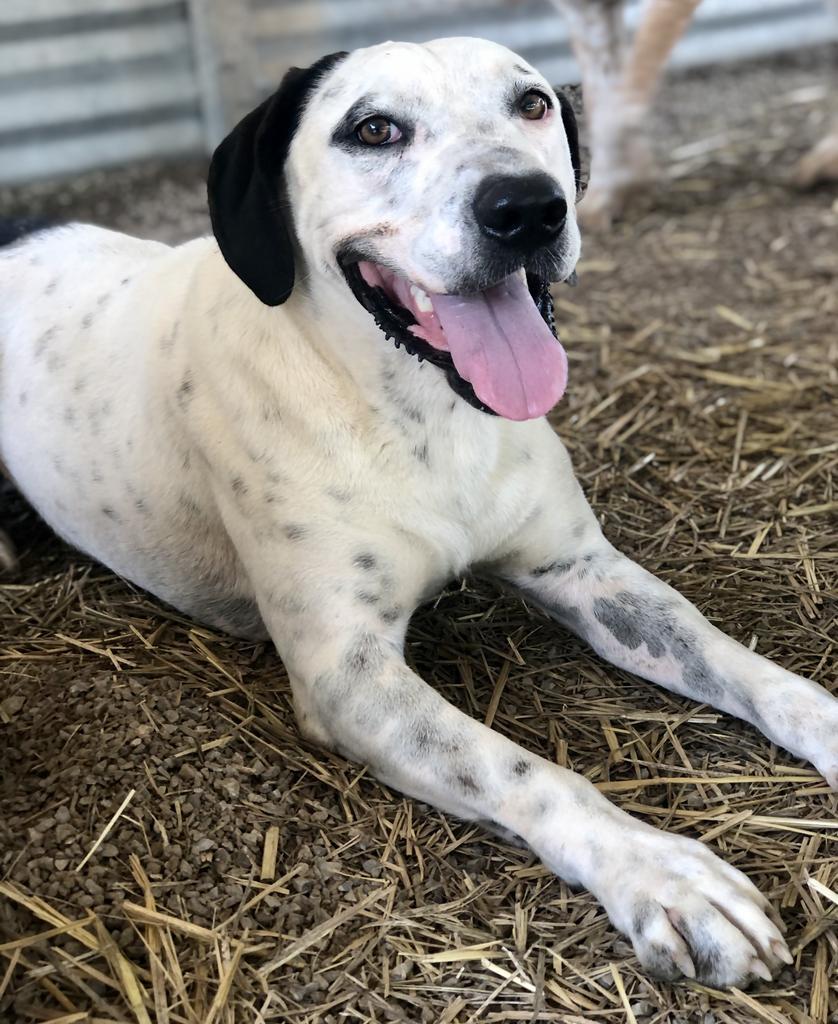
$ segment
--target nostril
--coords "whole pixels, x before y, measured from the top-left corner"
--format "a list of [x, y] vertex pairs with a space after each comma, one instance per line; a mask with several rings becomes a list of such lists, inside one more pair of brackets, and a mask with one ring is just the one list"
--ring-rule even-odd
[[566, 218], [567, 210], [567, 205], [563, 198], [557, 197], [544, 206], [542, 223], [547, 231], [557, 231], [563, 224]]
[[497, 206], [493, 212], [491, 228], [499, 234], [506, 236], [512, 235], [519, 230], [522, 224], [522, 219], [521, 210], [504, 203]]

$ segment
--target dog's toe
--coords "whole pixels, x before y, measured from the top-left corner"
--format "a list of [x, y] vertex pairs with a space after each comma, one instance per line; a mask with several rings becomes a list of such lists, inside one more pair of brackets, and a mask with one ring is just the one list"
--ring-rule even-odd
[[692, 979], [716, 988], [745, 987], [758, 979], [769, 981], [791, 957], [768, 902], [744, 875], [712, 854], [705, 846], [692, 840], [667, 836], [654, 843], [657, 849], [645, 851], [640, 868], [624, 885], [618, 900], [623, 905], [613, 919], [628, 932], [639, 960], [650, 973], [667, 980]]

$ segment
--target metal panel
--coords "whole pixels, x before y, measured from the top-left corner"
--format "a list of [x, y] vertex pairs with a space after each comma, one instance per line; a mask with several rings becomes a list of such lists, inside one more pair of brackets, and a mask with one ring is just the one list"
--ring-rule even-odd
[[[413, 0], [407, 4], [382, 0], [249, 0], [252, 13], [246, 27], [254, 61], [249, 69], [249, 103], [270, 90], [289, 65], [307, 63], [334, 49], [349, 49], [391, 39], [420, 41], [446, 35], [478, 35], [498, 41], [521, 53], [556, 83], [577, 82], [579, 74], [560, 12], [549, 0]], [[831, 17], [822, 0], [704, 0], [688, 33], [674, 51], [672, 64], [682, 67], [736, 60], [810, 45], [838, 37], [838, 23]], [[631, 27], [637, 20], [639, 0], [627, 3], [627, 21]], [[239, 81], [239, 95], [248, 93]], [[247, 106], [242, 98], [239, 112]]]
[[200, 152], [206, 149], [201, 97], [194, 65], [192, 32], [185, 0], [1, 0], [0, 5], [0, 183], [59, 175], [140, 158]]

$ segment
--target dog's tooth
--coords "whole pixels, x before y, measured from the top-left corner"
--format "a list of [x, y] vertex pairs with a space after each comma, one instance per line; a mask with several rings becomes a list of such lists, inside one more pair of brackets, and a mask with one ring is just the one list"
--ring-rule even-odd
[[428, 313], [433, 312], [433, 305], [428, 295], [420, 288], [414, 284], [411, 284], [410, 291], [415, 303], [417, 310], [421, 312]]

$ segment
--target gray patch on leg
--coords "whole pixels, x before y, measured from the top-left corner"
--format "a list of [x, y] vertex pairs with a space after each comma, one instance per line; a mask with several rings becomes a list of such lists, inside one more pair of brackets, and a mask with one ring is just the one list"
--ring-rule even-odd
[[553, 561], [532, 569], [530, 574], [532, 577], [541, 578], [548, 575], [562, 575], [568, 572], [576, 564], [572, 561]]

